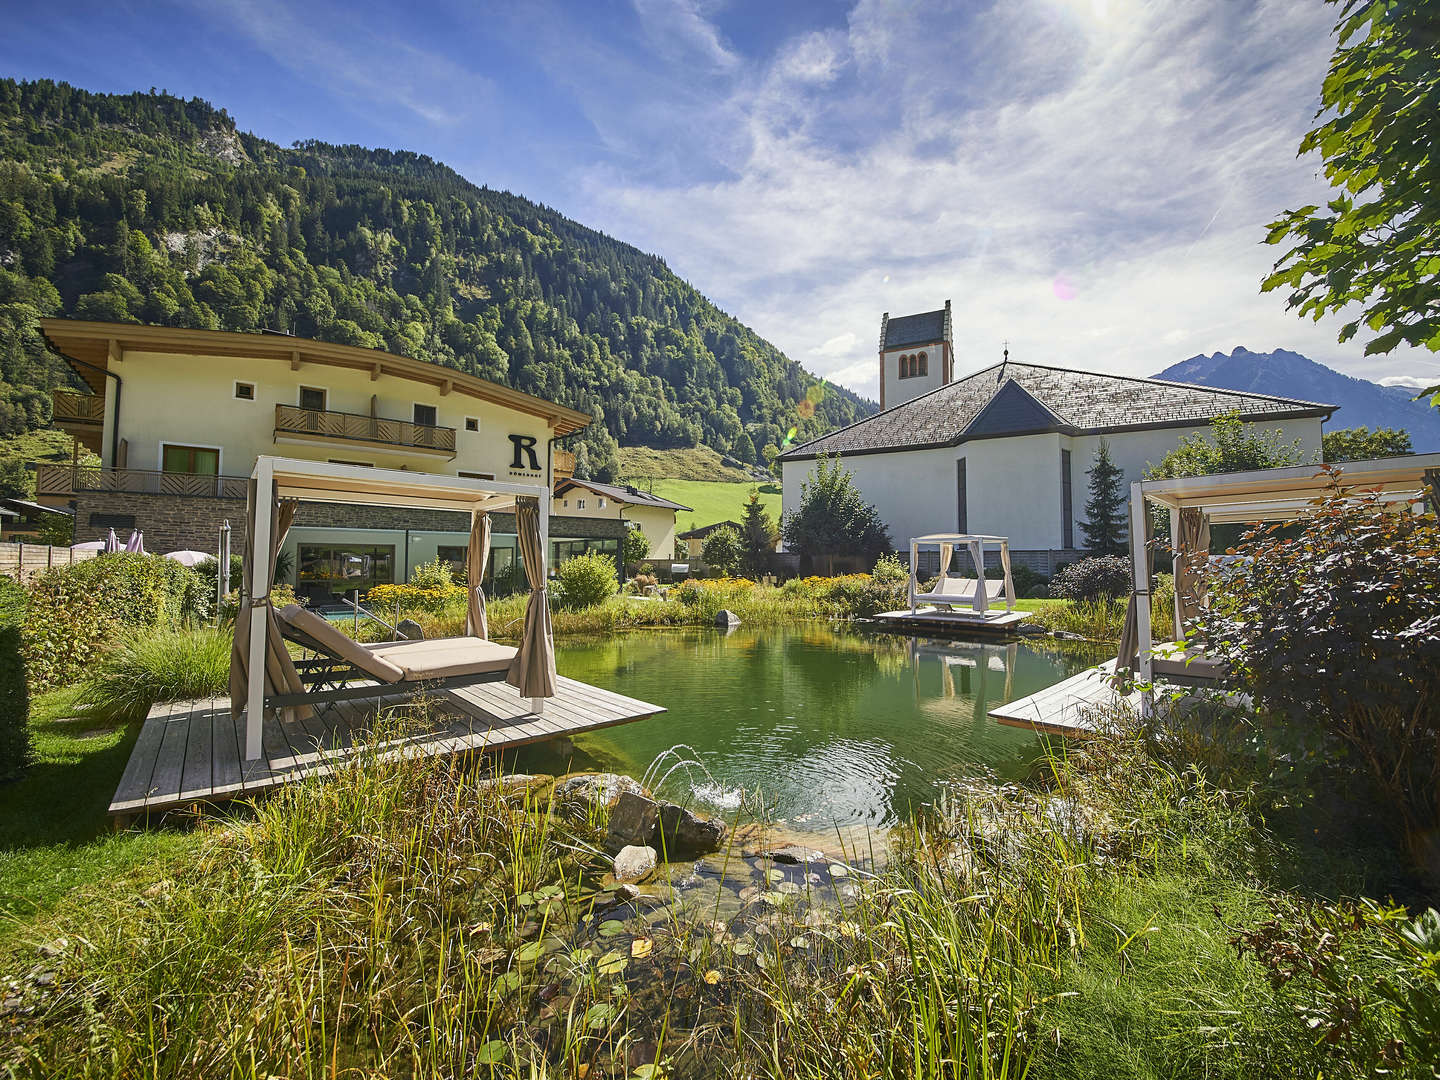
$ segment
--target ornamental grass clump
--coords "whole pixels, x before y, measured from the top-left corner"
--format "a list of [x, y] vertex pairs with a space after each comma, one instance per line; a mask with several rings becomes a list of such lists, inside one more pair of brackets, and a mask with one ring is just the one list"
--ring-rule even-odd
[[143, 719], [157, 702], [194, 700], [227, 695], [232, 638], [229, 632], [206, 628], [183, 630], [161, 630], [132, 636], [105, 654], [84, 681], [79, 698], [84, 718], [102, 724], [126, 723]]

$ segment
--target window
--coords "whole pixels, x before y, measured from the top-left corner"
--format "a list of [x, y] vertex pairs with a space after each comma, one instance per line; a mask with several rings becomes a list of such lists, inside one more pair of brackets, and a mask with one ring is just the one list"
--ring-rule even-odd
[[586, 508], [586, 500], [582, 498], [577, 499], [577, 508], [582, 510]]
[[162, 449], [162, 471], [166, 473], [181, 473], [211, 476], [218, 475], [220, 451], [216, 448], [199, 447], [165, 444]]
[[920, 376], [926, 376], [928, 373], [928, 360], [927, 353], [922, 351], [918, 355], [917, 359], [918, 363], [918, 367], [915, 373]]
[[459, 575], [464, 574], [466, 569], [467, 553], [467, 548], [463, 546], [445, 545], [438, 545], [437, 550], [437, 557], [439, 561], [448, 565], [453, 573]]
[[568, 498], [567, 499], [562, 500], [562, 508], [568, 508], [569, 504]]
[[956, 463], [957, 519], [957, 532], [963, 534], [968, 532], [968, 501], [966, 467], [966, 458], [959, 458]]
[[358, 589], [362, 594], [375, 585], [394, 582], [395, 545], [298, 544], [298, 546], [298, 589], [303, 595], [324, 602]]
[[598, 509], [605, 509], [607, 505], [607, 499], [603, 497], [598, 499]]
[[479, 421], [477, 418], [471, 417], [465, 417], [465, 430], [468, 432], [478, 432], [480, 428]]
[[1071, 470], [1071, 454], [1069, 450], [1062, 449], [1060, 454], [1062, 508], [1062, 546], [1068, 550], [1074, 549], [1073, 508], [1073, 501]]
[[325, 411], [327, 407], [327, 391], [322, 388], [306, 387], [299, 387], [299, 396], [298, 403], [300, 408], [313, 411]]
[[108, 528], [135, 528], [136, 517], [132, 514], [92, 513], [89, 516], [89, 525], [93, 527]]
[[253, 401], [255, 398], [255, 385], [252, 383], [236, 381], [234, 384], [234, 397], [239, 400]]
[[437, 426], [437, 410], [435, 406], [416, 403], [413, 407], [413, 422], [417, 425], [432, 427]]

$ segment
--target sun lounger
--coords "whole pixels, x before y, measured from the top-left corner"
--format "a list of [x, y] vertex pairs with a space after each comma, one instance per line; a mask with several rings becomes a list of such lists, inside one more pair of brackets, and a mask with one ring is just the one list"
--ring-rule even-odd
[[[398, 693], [448, 689], [504, 679], [518, 650], [476, 637], [464, 637], [363, 644], [355, 641], [325, 619], [295, 604], [276, 611], [284, 636], [318, 655], [321, 664], [301, 670], [302, 681], [320, 685], [304, 694], [283, 695], [270, 701], [275, 706], [339, 701], [376, 696], [377, 689], [392, 687]], [[342, 670], [366, 680], [367, 685], [352, 686]]]

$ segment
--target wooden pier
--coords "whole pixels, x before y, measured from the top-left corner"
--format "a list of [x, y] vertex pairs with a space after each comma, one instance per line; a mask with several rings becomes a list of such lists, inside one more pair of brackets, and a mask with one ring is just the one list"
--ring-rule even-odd
[[487, 683], [434, 695], [425, 711], [415, 707], [416, 698], [385, 697], [380, 686], [374, 699], [339, 703], [300, 723], [267, 716], [262, 730], [263, 756], [251, 761], [243, 760], [244, 724], [231, 718], [229, 698], [156, 705], [144, 723], [108, 812], [119, 819], [196, 804], [252, 796], [307, 776], [322, 775], [360, 754], [381, 710], [409, 705], [431, 722], [370, 749], [384, 756], [437, 755], [497, 751], [640, 720], [665, 712], [664, 708], [561, 676], [556, 696], [546, 700], [542, 716], [530, 711], [529, 701], [506, 683]]
[[1072, 736], [1088, 736], [1098, 732], [1097, 715], [1107, 708], [1120, 704], [1135, 709], [1139, 694], [1121, 695], [1108, 684], [1116, 666], [1113, 659], [1097, 667], [1088, 669], [1034, 694], [998, 706], [990, 710], [989, 716], [1002, 724], [1030, 728], [1045, 733]]

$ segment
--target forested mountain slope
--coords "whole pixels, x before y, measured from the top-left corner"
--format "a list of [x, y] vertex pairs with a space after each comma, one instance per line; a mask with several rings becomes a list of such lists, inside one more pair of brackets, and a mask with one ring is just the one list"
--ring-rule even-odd
[[285, 148], [237, 129], [226, 113], [203, 101], [157, 94], [97, 95], [58, 82], [0, 82], [0, 433], [26, 430], [48, 420], [48, 388], [66, 376], [44, 350], [33, 321], [47, 314], [248, 331], [264, 328], [391, 351], [472, 372], [592, 412], [600, 421], [585, 438], [592, 468], [603, 475], [614, 458], [614, 441], [660, 447], [706, 445], [756, 463], [794, 428], [801, 441], [873, 411], [872, 404], [812, 376], [672, 273], [661, 260], [512, 194], [477, 187], [440, 163], [418, 154], [312, 143]]

